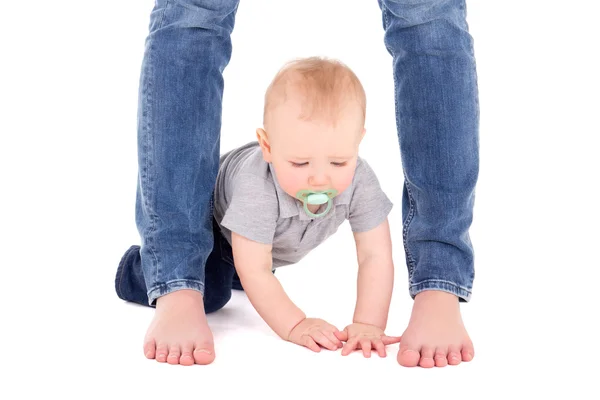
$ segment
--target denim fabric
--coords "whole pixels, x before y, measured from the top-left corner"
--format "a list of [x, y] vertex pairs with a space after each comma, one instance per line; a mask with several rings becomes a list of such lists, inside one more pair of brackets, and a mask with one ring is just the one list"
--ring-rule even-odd
[[474, 251], [468, 232], [472, 221], [476, 185], [479, 169], [479, 101], [473, 40], [468, 31], [465, 0], [379, 0], [385, 32], [384, 42], [392, 57], [395, 92], [396, 118], [404, 177], [402, 206], [404, 247], [409, 274], [409, 292], [412, 297], [424, 290], [431, 289], [446, 291], [457, 295], [461, 301], [469, 301], [474, 277]]
[[[138, 287], [146, 291], [146, 296], [133, 296], [153, 306], [157, 297], [185, 287], [208, 294], [208, 270], [214, 242], [212, 195], [219, 163], [223, 72], [231, 56], [231, 40], [238, 0], [157, 0], [151, 15], [140, 79], [138, 118], [138, 157], [139, 175], [136, 200], [136, 223], [141, 239], [140, 250], [128, 250], [130, 258], [139, 252], [139, 268], [130, 274]], [[385, 34], [384, 43], [392, 57], [395, 88], [396, 116], [404, 178], [402, 203], [403, 239], [409, 273], [409, 293], [413, 297], [423, 290], [443, 290], [457, 295], [462, 302], [470, 299], [474, 275], [474, 254], [468, 231], [472, 221], [475, 191], [479, 165], [479, 104], [473, 42], [467, 28], [465, 0], [379, 0]]]
[[[219, 310], [231, 299], [231, 289], [243, 290], [233, 264], [233, 256], [231, 247], [221, 233], [217, 223], [213, 220], [213, 228], [214, 244], [205, 264], [205, 268], [200, 269], [203, 275], [198, 278], [204, 283], [203, 299], [206, 314]], [[115, 282], [115, 288], [119, 298], [142, 305], [155, 307], [155, 302], [150, 302], [140, 255], [140, 246], [133, 245], [124, 254], [118, 267]]]
[[213, 246], [212, 217], [212, 195], [218, 169], [220, 150], [220, 136], [223, 83], [222, 73], [231, 57], [231, 35], [238, 1], [182, 1], [157, 0], [152, 13], [142, 66], [139, 90], [138, 125], [138, 157], [139, 175], [136, 200], [136, 223], [141, 239], [141, 260], [150, 305], [158, 297], [178, 289], [187, 288], [204, 292], [204, 266]]

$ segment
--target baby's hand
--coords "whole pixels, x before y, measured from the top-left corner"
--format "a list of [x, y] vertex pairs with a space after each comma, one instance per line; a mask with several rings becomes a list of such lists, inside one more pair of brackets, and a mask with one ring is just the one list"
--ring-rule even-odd
[[288, 336], [288, 340], [294, 343], [308, 348], [316, 352], [320, 352], [320, 346], [321, 346], [334, 351], [341, 347], [342, 347], [342, 342], [335, 336], [342, 333], [335, 327], [323, 320], [314, 318], [305, 318], [293, 328]]
[[344, 331], [338, 333], [336, 336], [339, 340], [346, 342], [342, 350], [342, 355], [344, 356], [349, 354], [354, 350], [360, 347], [362, 350], [364, 357], [370, 357], [372, 348], [377, 351], [380, 357], [386, 357], [385, 345], [393, 344], [400, 342], [401, 337], [394, 337], [385, 335], [384, 331], [377, 326], [358, 323], [353, 323], [345, 328]]

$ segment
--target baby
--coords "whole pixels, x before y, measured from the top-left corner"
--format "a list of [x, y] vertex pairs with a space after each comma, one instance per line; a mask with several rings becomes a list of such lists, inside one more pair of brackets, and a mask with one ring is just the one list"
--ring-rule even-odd
[[[364, 136], [366, 101], [363, 87], [353, 72], [340, 62], [318, 58], [308, 58], [290, 62], [279, 71], [266, 92], [263, 129], [256, 129], [257, 140], [222, 155], [214, 193], [214, 247], [205, 264], [203, 292], [187, 289], [169, 293], [157, 301], [176, 299], [170, 307], [161, 307], [162, 312], [169, 312], [171, 316], [155, 316], [155, 325], [150, 327], [144, 350], [147, 357], [174, 364], [210, 363], [215, 358], [212, 336], [204, 314], [219, 310], [229, 301], [232, 289], [244, 289], [251, 303], [268, 325], [283, 339], [319, 352], [322, 347], [331, 350], [342, 348], [342, 356], [360, 348], [367, 358], [373, 349], [382, 357], [386, 355], [385, 345], [399, 342], [400, 338], [385, 335], [394, 275], [390, 235], [387, 217], [392, 205], [368, 164], [358, 156], [359, 145]], [[321, 319], [307, 317], [288, 297], [273, 272], [278, 267], [296, 263], [336, 231], [345, 220], [349, 221], [355, 239], [359, 269], [357, 298], [353, 321], [342, 331]], [[148, 305], [138, 246], [132, 246], [120, 261], [115, 288], [121, 299]], [[188, 326], [194, 324], [200, 339], [190, 342], [163, 322], [170, 317], [189, 320]], [[158, 329], [168, 340], [154, 341]]]

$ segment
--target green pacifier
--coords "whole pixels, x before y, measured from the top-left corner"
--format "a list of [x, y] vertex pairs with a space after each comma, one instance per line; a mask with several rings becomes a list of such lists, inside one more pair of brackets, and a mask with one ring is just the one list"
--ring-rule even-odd
[[[307, 215], [311, 217], [316, 218], [326, 215], [330, 211], [332, 204], [332, 199], [339, 193], [334, 189], [328, 189], [330, 190], [320, 191], [301, 190], [296, 194], [296, 198], [303, 202], [303, 206], [305, 211]], [[327, 202], [328, 203], [327, 207], [325, 211], [319, 214], [314, 214], [308, 209], [308, 205], [321, 205]]]

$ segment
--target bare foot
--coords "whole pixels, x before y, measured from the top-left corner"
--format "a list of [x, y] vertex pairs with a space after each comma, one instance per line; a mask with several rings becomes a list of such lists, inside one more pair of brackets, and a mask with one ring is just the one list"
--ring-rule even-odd
[[408, 327], [403, 334], [397, 358], [400, 364], [407, 367], [419, 366], [429, 368], [434, 366], [441, 367], [460, 364], [461, 361], [471, 361], [474, 356], [474, 348], [466, 330], [461, 317], [458, 298], [452, 294], [440, 291], [428, 290], [418, 294], [415, 298], [412, 312]]
[[148, 329], [144, 342], [144, 353], [148, 359], [155, 359], [159, 362], [166, 362], [170, 364], [192, 365], [197, 364], [209, 364], [215, 359], [213, 337], [207, 322], [201, 293], [188, 289], [172, 292], [157, 299], [155, 315], [153, 320]]

